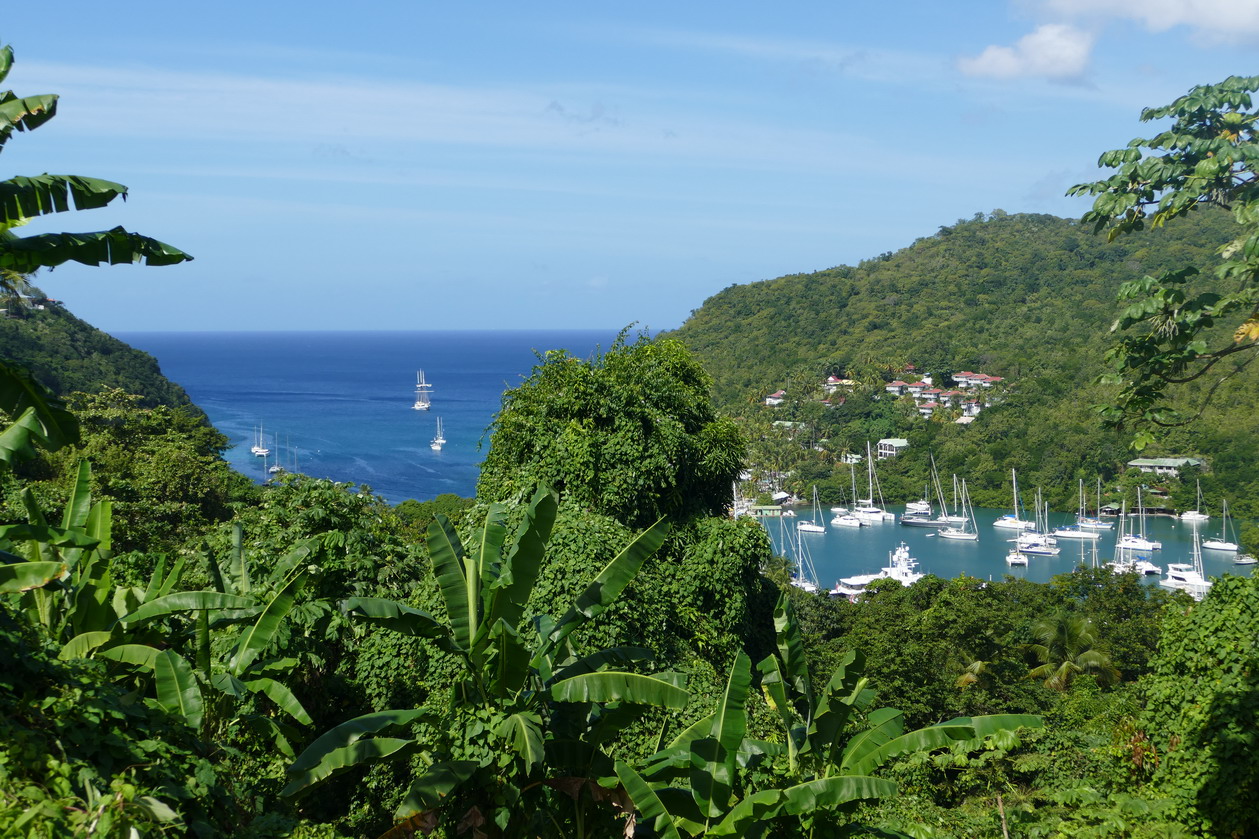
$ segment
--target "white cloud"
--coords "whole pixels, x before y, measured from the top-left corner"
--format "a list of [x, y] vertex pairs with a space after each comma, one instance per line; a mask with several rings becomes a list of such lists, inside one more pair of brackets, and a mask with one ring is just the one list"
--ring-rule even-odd
[[1069, 80], [1081, 77], [1088, 65], [1095, 36], [1088, 32], [1065, 24], [1044, 24], [1012, 46], [989, 46], [977, 57], [959, 59], [958, 68], [968, 75], [1001, 78], [1012, 78], [1029, 76], [1060, 80]]
[[1046, 12], [1059, 17], [1101, 20], [1113, 19], [1138, 21], [1154, 32], [1164, 31], [1179, 26], [1185, 26], [1200, 35], [1219, 40], [1238, 40], [1259, 34], [1259, 0], [1043, 0]]

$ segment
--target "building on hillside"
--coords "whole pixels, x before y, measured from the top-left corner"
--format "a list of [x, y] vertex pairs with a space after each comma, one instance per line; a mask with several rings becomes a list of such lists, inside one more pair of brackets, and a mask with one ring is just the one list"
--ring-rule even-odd
[[905, 393], [908, 386], [906, 382], [899, 380], [895, 380], [885, 385], [885, 391], [892, 394], [901, 395]]
[[782, 404], [785, 398], [785, 391], [781, 389], [765, 397], [764, 404], [768, 406], [778, 406]]
[[1144, 473], [1152, 473], [1161, 476], [1177, 477], [1179, 470], [1188, 466], [1202, 467], [1203, 463], [1202, 459], [1191, 457], [1167, 457], [1165, 458], [1139, 458], [1128, 461], [1126, 465], [1130, 468], [1135, 468]]
[[907, 439], [901, 438], [886, 438], [879, 441], [877, 445], [877, 455], [878, 459], [888, 459], [896, 456], [902, 451], [907, 448], [909, 444]]

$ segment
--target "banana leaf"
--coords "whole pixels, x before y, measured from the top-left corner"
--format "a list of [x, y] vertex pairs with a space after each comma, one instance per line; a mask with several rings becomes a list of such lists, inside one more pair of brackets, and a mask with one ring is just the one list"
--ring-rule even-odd
[[190, 591], [170, 594], [146, 603], [122, 618], [122, 622], [131, 627], [155, 618], [181, 611], [210, 610], [245, 610], [257, 608], [257, 603], [254, 599], [210, 591]]
[[265, 695], [282, 710], [298, 722], [304, 725], [312, 725], [313, 721], [298, 699], [287, 686], [271, 678], [260, 678], [243, 681], [244, 687], [253, 692]]
[[618, 760], [615, 764], [615, 773], [644, 819], [649, 820], [656, 833], [663, 839], [682, 839], [673, 819], [653, 787], [628, 765]]
[[170, 650], [162, 650], [154, 659], [154, 677], [158, 703], [169, 712], [183, 718], [188, 725], [195, 729], [200, 727], [203, 714], [203, 702], [200, 688], [191, 664], [181, 656]]
[[0, 565], [0, 593], [9, 593], [22, 592], [40, 588], [68, 573], [67, 565], [63, 562], [55, 561], [40, 561], [38, 562], [20, 562]]
[[324, 769], [318, 768], [329, 760], [329, 756], [354, 744], [366, 735], [375, 733], [396, 725], [405, 725], [418, 720], [431, 718], [431, 713], [423, 709], [412, 709], [375, 712], [360, 716], [334, 727], [313, 741], [286, 771], [292, 780], [282, 795], [290, 795], [329, 776], [329, 772], [339, 766], [345, 755], [334, 760]]
[[191, 255], [153, 238], [127, 231], [119, 226], [106, 231], [74, 234], [68, 233], [32, 235], [0, 243], [0, 267], [27, 275], [42, 267], [53, 267], [71, 261], [91, 266], [141, 263], [155, 266], [170, 265], [192, 260]]
[[[308, 570], [300, 566], [272, 596], [253, 625], [245, 630], [227, 666], [228, 671], [239, 677], [270, 644], [280, 625], [294, 605], [296, 593], [307, 578]], [[304, 545], [289, 553], [290, 558], [296, 552], [310, 553], [309, 545]]]
[[68, 211], [72, 208], [78, 210], [102, 208], [119, 196], [125, 197], [128, 191], [124, 185], [101, 179], [70, 175], [45, 174], [35, 176], [17, 176], [0, 182], [0, 225], [47, 214]]
[[557, 682], [551, 688], [552, 697], [559, 702], [626, 702], [678, 709], [683, 708], [688, 704], [690, 696], [687, 691], [657, 676], [648, 676], [617, 671], [603, 671], [581, 675]]
[[408, 818], [417, 813], [436, 808], [454, 789], [468, 780], [479, 766], [475, 761], [451, 761], [444, 763], [436, 764], [414, 781], [402, 803], [395, 812], [397, 818]]

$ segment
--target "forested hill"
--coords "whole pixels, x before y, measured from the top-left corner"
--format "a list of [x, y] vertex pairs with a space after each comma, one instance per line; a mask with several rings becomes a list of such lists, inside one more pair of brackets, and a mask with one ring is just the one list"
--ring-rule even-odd
[[59, 304], [49, 303], [40, 308], [10, 306], [6, 317], [0, 317], [0, 357], [30, 371], [38, 381], [62, 397], [73, 392], [97, 393], [114, 387], [141, 396], [143, 407], [170, 406], [190, 406], [201, 416], [182, 387], [163, 376], [156, 360], [150, 355], [134, 348], [79, 319]]
[[947, 226], [901, 250], [848, 266], [730, 287], [708, 299], [676, 333], [698, 354], [714, 379], [719, 403], [755, 401], [799, 372], [812, 377], [829, 372], [876, 373], [912, 363], [921, 371], [936, 373], [969, 369], [1014, 378], [1049, 369], [1078, 381], [1098, 375], [1109, 327], [1117, 315], [1116, 291], [1123, 281], [1189, 264], [1205, 265], [1228, 237], [1231, 221], [1225, 213], [1195, 213], [1172, 227], [1109, 243], [1078, 222], [1047, 215], [995, 213]]

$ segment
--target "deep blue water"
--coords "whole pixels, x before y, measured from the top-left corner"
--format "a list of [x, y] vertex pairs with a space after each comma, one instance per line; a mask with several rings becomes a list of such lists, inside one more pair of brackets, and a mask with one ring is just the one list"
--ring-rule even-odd
[[[536, 352], [562, 348], [582, 358], [613, 343], [615, 331], [598, 331], [178, 333], [125, 333], [117, 337], [157, 358], [165, 375], [185, 388], [193, 400], [234, 444], [225, 456], [235, 468], [261, 481], [266, 475], [262, 459], [248, 453], [260, 425], [269, 446], [288, 465], [294, 452], [299, 470], [309, 475], [362, 484], [394, 503], [410, 498], [428, 499], [442, 493], [474, 494], [479, 465], [488, 449], [487, 430], [500, 404], [503, 391], [520, 383], [537, 362]], [[430, 412], [412, 410], [417, 369], [433, 387]], [[429, 448], [438, 416], [442, 419], [447, 445], [438, 453]]]

